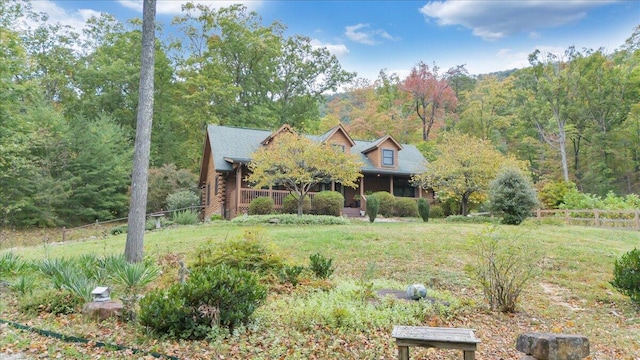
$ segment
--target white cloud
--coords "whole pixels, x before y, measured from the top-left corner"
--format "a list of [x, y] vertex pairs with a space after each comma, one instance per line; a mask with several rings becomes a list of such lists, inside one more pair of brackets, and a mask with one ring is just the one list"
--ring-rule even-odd
[[438, 25], [444, 26], [449, 25], [461, 25], [472, 30], [474, 35], [481, 37], [486, 40], [494, 40], [522, 32], [533, 32], [537, 29], [558, 27], [578, 20], [586, 16], [586, 11], [614, 1], [612, 0], [577, 0], [549, 1], [541, 0], [497, 1], [481, 0], [473, 1], [457, 1], [446, 0], [442, 1], [431, 1], [419, 10], [428, 20], [435, 19]]
[[334, 55], [338, 58], [342, 57], [349, 53], [348, 49], [345, 45], [341, 44], [334, 44], [324, 43], [316, 39], [312, 39], [310, 43], [312, 47], [317, 48], [326, 48], [330, 53]]
[[[68, 11], [54, 3], [52, 0], [40, 0], [31, 2], [32, 10], [37, 13], [42, 12], [48, 14], [49, 17], [48, 22], [53, 23], [58, 23], [69, 26], [79, 32], [84, 27], [86, 20], [93, 16], [99, 16], [100, 13], [91, 9], [80, 9], [73, 11]], [[29, 21], [26, 22], [32, 27], [36, 27], [40, 24]]]
[[[224, 0], [195, 0], [197, 1], [190, 1], [196, 5], [200, 4], [215, 8], [227, 7], [234, 4], [241, 3], [251, 10], [255, 10], [261, 5], [261, 1], [257, 0], [232, 1]], [[182, 6], [188, 2], [187, 0], [158, 0], [156, 4], [156, 10], [157, 14], [172, 15], [177, 15], [181, 13]], [[142, 12], [142, 0], [118, 0], [118, 3], [124, 7], [140, 12]]]
[[360, 23], [355, 25], [345, 27], [345, 35], [349, 40], [363, 44], [368, 45], [375, 45], [381, 42], [380, 38], [388, 40], [398, 40], [383, 29], [371, 29], [369, 24]]

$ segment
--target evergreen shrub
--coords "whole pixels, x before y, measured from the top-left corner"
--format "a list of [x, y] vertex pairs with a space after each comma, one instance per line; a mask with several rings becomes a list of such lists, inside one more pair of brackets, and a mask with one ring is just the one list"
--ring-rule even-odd
[[336, 191], [321, 191], [315, 195], [311, 203], [314, 213], [318, 215], [325, 215], [340, 216], [342, 209], [344, 205], [344, 196]]
[[625, 295], [629, 296], [631, 300], [637, 304], [640, 304], [640, 250], [634, 248], [634, 249], [622, 255], [620, 259], [616, 259], [614, 265], [614, 280], [610, 282], [615, 288]]
[[374, 222], [378, 214], [379, 209], [380, 205], [380, 201], [378, 197], [374, 195], [371, 195], [367, 197], [366, 208], [366, 212], [369, 218], [369, 222]]
[[418, 212], [420, 216], [424, 222], [428, 222], [430, 214], [430, 206], [429, 201], [423, 198], [420, 198], [417, 204], [418, 208]]
[[395, 199], [394, 211], [394, 215], [398, 217], [418, 217], [418, 206], [416, 201], [412, 198], [399, 197]]
[[529, 180], [520, 170], [511, 168], [503, 171], [490, 183], [489, 193], [490, 203], [490, 209], [494, 212], [502, 215], [502, 224], [519, 225], [525, 219], [531, 215], [532, 209], [538, 205], [537, 194], [532, 184]]
[[[283, 205], [282, 212], [286, 214], [297, 214], [298, 208], [298, 200], [291, 194], [288, 195], [283, 198]], [[312, 206], [311, 205], [311, 199], [306, 195], [303, 201], [303, 213], [308, 215], [311, 211]]]
[[258, 282], [257, 276], [248, 271], [222, 265], [193, 270], [185, 284], [176, 284], [165, 290], [159, 290], [151, 292], [140, 301], [140, 323], [149, 328], [155, 333], [181, 339], [203, 339], [209, 336], [218, 326], [229, 329], [231, 333], [234, 328], [249, 322], [252, 314], [266, 299], [267, 292], [265, 287]]
[[385, 217], [392, 217], [394, 214], [394, 208], [396, 199], [395, 196], [385, 191], [373, 192], [373, 196], [377, 197], [379, 201], [379, 208], [378, 213]]
[[274, 204], [274, 200], [269, 197], [258, 197], [251, 201], [249, 208], [249, 215], [265, 215], [273, 213]]

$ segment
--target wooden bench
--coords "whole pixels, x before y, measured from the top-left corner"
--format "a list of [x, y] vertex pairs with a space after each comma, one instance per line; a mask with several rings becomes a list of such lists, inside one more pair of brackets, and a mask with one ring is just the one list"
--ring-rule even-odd
[[463, 360], [474, 360], [477, 344], [481, 342], [474, 334], [474, 330], [470, 329], [455, 328], [422, 327], [416, 326], [394, 326], [392, 334], [392, 337], [396, 339], [396, 344], [398, 348], [398, 360], [409, 360], [409, 347], [414, 346], [430, 348], [453, 349], [463, 350]]

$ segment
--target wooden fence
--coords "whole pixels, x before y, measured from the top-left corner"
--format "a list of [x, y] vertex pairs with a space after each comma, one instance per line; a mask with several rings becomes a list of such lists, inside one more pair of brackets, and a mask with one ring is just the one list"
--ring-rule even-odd
[[640, 209], [630, 210], [605, 210], [593, 209], [577, 210], [559, 209], [547, 210], [537, 209], [536, 214], [537, 220], [542, 222], [549, 221], [559, 221], [568, 225], [575, 225], [616, 228], [635, 230], [640, 230]]

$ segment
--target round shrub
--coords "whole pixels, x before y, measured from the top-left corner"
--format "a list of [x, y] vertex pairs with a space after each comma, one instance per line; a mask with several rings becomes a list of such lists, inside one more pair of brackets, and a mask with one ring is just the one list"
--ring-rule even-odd
[[393, 195], [388, 192], [384, 191], [380, 191], [372, 194], [377, 197], [379, 201], [379, 208], [378, 213], [383, 216], [388, 217], [392, 217], [394, 214], [394, 208], [396, 199]]
[[168, 195], [166, 200], [167, 206], [169, 211], [188, 208], [194, 206], [200, 206], [200, 196], [189, 190], [184, 190]]
[[614, 279], [611, 283], [615, 288], [625, 295], [629, 296], [632, 301], [640, 305], [640, 252], [638, 249], [634, 248], [635, 249], [622, 255], [621, 258], [616, 260], [614, 264]]
[[[298, 201], [293, 195], [289, 194], [289, 195], [285, 196], [283, 200], [283, 204], [282, 211], [284, 213], [293, 214], [297, 214], [298, 208]], [[310, 213], [311, 209], [311, 199], [306, 195], [303, 201], [303, 213], [306, 214]]]
[[417, 204], [418, 208], [418, 212], [420, 216], [424, 222], [428, 222], [430, 214], [430, 207], [429, 203], [426, 199], [422, 198], [419, 198]]
[[325, 215], [340, 216], [342, 209], [344, 206], [344, 199], [343, 195], [335, 191], [321, 191], [315, 195], [311, 203], [314, 213], [318, 215]]
[[266, 288], [258, 282], [257, 276], [248, 271], [220, 265], [215, 267], [195, 270], [191, 273], [185, 284], [176, 284], [166, 290], [152, 292], [143, 298], [140, 303], [140, 323], [148, 327], [155, 333], [183, 339], [203, 339], [218, 326], [226, 327], [232, 332], [235, 327], [248, 323], [252, 314], [266, 299]]
[[518, 225], [531, 214], [532, 209], [538, 204], [537, 195], [533, 186], [527, 177], [519, 170], [510, 168], [503, 171], [499, 174], [495, 180], [491, 182], [489, 191], [490, 207], [492, 211], [502, 215], [502, 223], [514, 225]]
[[377, 196], [373, 195], [372, 195], [368, 197], [367, 196], [366, 208], [366, 212], [369, 218], [370, 222], [374, 222], [377, 216], [379, 209], [380, 205], [380, 201]]
[[445, 215], [444, 211], [440, 205], [434, 205], [429, 207], [429, 217], [432, 218], [443, 218], [446, 216]]
[[395, 199], [394, 212], [395, 216], [400, 217], [418, 217], [418, 206], [415, 200], [411, 198], [400, 197]]
[[269, 197], [259, 197], [250, 202], [249, 209], [249, 215], [267, 215], [273, 212], [274, 205], [274, 201]]

